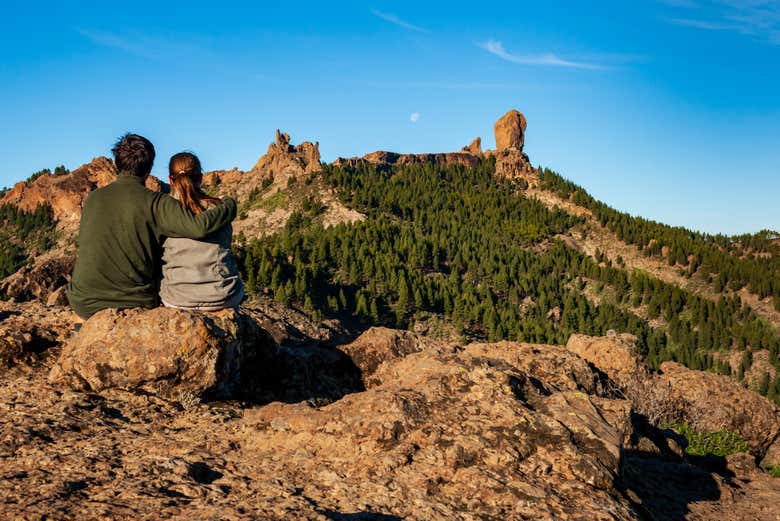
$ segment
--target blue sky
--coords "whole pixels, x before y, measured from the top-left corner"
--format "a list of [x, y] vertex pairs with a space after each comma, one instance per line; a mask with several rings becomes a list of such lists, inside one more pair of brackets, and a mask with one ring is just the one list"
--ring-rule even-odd
[[198, 152], [206, 168], [249, 168], [271, 143], [276, 127], [290, 133], [294, 141], [318, 140], [325, 161], [382, 149], [404, 152], [452, 151], [481, 135], [484, 148], [494, 146], [492, 123], [510, 107], [523, 111], [529, 121], [525, 148], [533, 163], [551, 167], [614, 207], [657, 220], [711, 232], [742, 233], [780, 226], [780, 0], [653, 0], [586, 2], [293, 2], [135, 2], [3, 2], [0, 20], [0, 126], [0, 185], [10, 185], [37, 170], [63, 163], [71, 169], [109, 151], [114, 139], [128, 130], [144, 134], [156, 144], [159, 159], [153, 173], [164, 178], [168, 156], [185, 148]]

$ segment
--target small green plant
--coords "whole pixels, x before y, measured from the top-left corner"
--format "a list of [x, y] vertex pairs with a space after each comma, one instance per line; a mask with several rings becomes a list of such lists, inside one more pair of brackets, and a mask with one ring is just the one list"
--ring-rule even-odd
[[776, 466], [768, 469], [770, 476], [774, 478], [780, 478], [780, 466]]
[[748, 444], [740, 434], [727, 430], [723, 430], [712, 432], [696, 432], [687, 422], [682, 424], [672, 424], [668, 426], [677, 431], [687, 439], [688, 445], [685, 450], [686, 454], [693, 456], [716, 456], [723, 457], [740, 452], [748, 452]]

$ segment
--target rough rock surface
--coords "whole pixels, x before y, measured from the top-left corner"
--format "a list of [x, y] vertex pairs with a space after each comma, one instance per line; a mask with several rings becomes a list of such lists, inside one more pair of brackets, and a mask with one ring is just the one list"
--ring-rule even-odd
[[463, 147], [462, 151], [470, 153], [476, 155], [482, 155], [481, 141], [481, 137], [477, 137], [468, 145]]
[[639, 358], [635, 348], [636, 337], [626, 334], [622, 334], [605, 337], [591, 337], [586, 335], [574, 334], [569, 339], [566, 346], [569, 350], [591, 363], [624, 389], [638, 380], [649, 378], [649, 369]]
[[761, 466], [764, 468], [775, 468], [780, 467], [780, 434], [770, 446], [767, 451], [764, 457], [761, 461]]
[[660, 367], [662, 374], [658, 381], [670, 385], [672, 394], [671, 399], [677, 399], [685, 402], [686, 419], [698, 430], [713, 431], [724, 429], [740, 433], [748, 443], [752, 454], [761, 460], [770, 446], [777, 438], [780, 431], [780, 413], [775, 405], [765, 398], [755, 393], [747, 391], [731, 378], [706, 372], [692, 370], [674, 362], [664, 362]]
[[307, 173], [319, 171], [321, 167], [318, 142], [304, 142], [299, 145], [291, 145], [289, 134], [280, 132], [277, 128], [275, 142], [270, 145], [266, 154], [261, 157], [251, 170], [269, 172], [275, 176], [281, 174], [287, 169], [300, 167]]
[[536, 171], [530, 163], [528, 156], [524, 153], [518, 150], [512, 148], [495, 152], [496, 164], [495, 171], [496, 177], [524, 181], [527, 187], [535, 187], [540, 184], [540, 180]]
[[74, 317], [70, 310], [62, 307], [46, 307], [37, 302], [31, 302], [20, 304], [5, 302], [0, 302], [0, 379], [5, 371], [14, 366], [33, 367], [39, 364], [49, 354], [49, 349], [65, 341], [72, 331]]
[[19, 182], [3, 197], [0, 203], [9, 203], [29, 211], [33, 210], [40, 204], [46, 203], [51, 204], [55, 218], [60, 221], [65, 221], [78, 224], [83, 203], [89, 193], [96, 188], [109, 184], [117, 175], [112, 161], [105, 157], [99, 157], [65, 175], [55, 176], [50, 174], [42, 175], [30, 183], [26, 182]]
[[[775, 519], [780, 492], [777, 482], [756, 469], [750, 458], [731, 457], [716, 469], [698, 466], [656, 447], [664, 435], [638, 435], [630, 402], [614, 394], [604, 375], [567, 348], [509, 342], [463, 345], [433, 341], [407, 332], [375, 328], [342, 347], [323, 347], [316, 343], [283, 345], [254, 382], [255, 399], [248, 402], [169, 401], [154, 393], [108, 389], [78, 393], [46, 383], [46, 374], [55, 357], [41, 357], [29, 366], [23, 360], [0, 377], [0, 511], [4, 517], [103, 519], [171, 518], [222, 519], [579, 519]], [[62, 339], [69, 323], [63, 311], [49, 317], [41, 304], [5, 305], [18, 321], [63, 323]], [[194, 332], [221, 339], [215, 328], [170, 318], [173, 336], [203, 343]], [[114, 335], [110, 349], [132, 349], [129, 330], [124, 338]], [[170, 310], [159, 310], [161, 325]], [[88, 322], [80, 334], [91, 335]]]
[[46, 301], [51, 293], [67, 284], [70, 278], [76, 260], [75, 255], [59, 250], [48, 252], [39, 258], [34, 259], [32, 263], [21, 267], [17, 272], [4, 279], [0, 282], [0, 292], [19, 301], [37, 300]]
[[304, 142], [298, 145], [291, 145], [289, 134], [284, 133], [277, 129], [275, 141], [270, 144], [266, 153], [262, 155], [249, 171], [243, 172], [237, 169], [227, 170], [217, 170], [206, 173], [203, 182], [204, 186], [214, 190], [220, 195], [228, 195], [238, 198], [240, 202], [245, 201], [253, 192], [261, 190], [264, 181], [269, 180], [272, 184], [272, 192], [277, 191], [285, 187], [291, 178], [297, 179], [321, 170], [319, 147], [318, 143]]
[[64, 383], [76, 390], [97, 391], [109, 388], [142, 389], [169, 397], [190, 396], [196, 398], [211, 396], [232, 396], [240, 390], [241, 379], [251, 376], [241, 373], [255, 358], [269, 359], [275, 351], [275, 342], [249, 318], [232, 310], [210, 313], [193, 313], [167, 308], [157, 308], [150, 310], [105, 310], [96, 314], [83, 324], [80, 331], [67, 342], [50, 375], [51, 383]]
[[500, 152], [509, 149], [515, 149], [522, 152], [524, 144], [524, 140], [526, 128], [526, 120], [523, 114], [516, 110], [512, 109], [502, 116], [494, 125], [494, 131], [496, 143], [496, 152]]

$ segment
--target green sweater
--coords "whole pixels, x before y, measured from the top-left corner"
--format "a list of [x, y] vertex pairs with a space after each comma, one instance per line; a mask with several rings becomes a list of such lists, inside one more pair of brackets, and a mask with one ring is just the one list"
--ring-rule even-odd
[[73, 309], [79, 316], [86, 318], [103, 309], [110, 308], [156, 307], [159, 303], [158, 293], [161, 270], [162, 242], [167, 237], [201, 239], [229, 224], [236, 217], [236, 204], [233, 199], [225, 198], [223, 204], [195, 216], [170, 196], [146, 189], [142, 179], [131, 175], [121, 175], [113, 183], [91, 193], [87, 198], [82, 212], [78, 243], [78, 257], [68, 291], [68, 299]]

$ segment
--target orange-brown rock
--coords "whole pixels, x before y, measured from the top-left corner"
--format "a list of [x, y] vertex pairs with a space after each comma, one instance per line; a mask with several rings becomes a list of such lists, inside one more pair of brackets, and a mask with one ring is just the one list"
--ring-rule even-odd
[[58, 250], [34, 259], [32, 263], [23, 266], [13, 274], [0, 281], [0, 292], [19, 301], [37, 300], [46, 301], [49, 295], [58, 288], [65, 286], [69, 281], [75, 262], [75, 255], [63, 252]]
[[280, 132], [277, 128], [275, 141], [269, 145], [267, 152], [261, 157], [249, 171], [243, 172], [235, 168], [231, 170], [217, 170], [209, 172], [204, 176], [204, 186], [213, 188], [217, 194], [237, 197], [239, 201], [247, 199], [251, 194], [260, 191], [264, 182], [271, 181], [274, 192], [285, 187], [291, 178], [298, 179], [316, 172], [321, 169], [319, 146], [318, 142], [304, 142], [298, 145], [291, 145], [289, 134]]
[[760, 463], [763, 468], [768, 469], [776, 468], [780, 468], [780, 436], [779, 434], [767, 450], [767, 451]]
[[48, 203], [52, 206], [55, 219], [61, 221], [78, 222], [84, 201], [89, 193], [96, 188], [109, 184], [117, 175], [113, 164], [108, 158], [99, 157], [67, 174], [59, 176], [44, 174], [30, 183], [26, 182], [19, 182], [3, 197], [0, 203], [8, 203], [29, 211], [33, 210], [40, 204]]
[[495, 173], [497, 177], [515, 180], [522, 180], [530, 187], [535, 187], [539, 185], [540, 181], [538, 174], [531, 164], [527, 155], [519, 150], [511, 148], [495, 152], [496, 163], [495, 166]]
[[289, 134], [280, 132], [277, 128], [275, 142], [270, 145], [267, 153], [260, 158], [251, 170], [271, 173], [274, 177], [283, 174], [286, 169], [301, 169], [306, 173], [312, 173], [321, 170], [319, 148], [318, 142], [304, 142], [299, 145], [291, 145]]
[[745, 389], [730, 377], [705, 372], [692, 370], [674, 362], [664, 362], [660, 368], [662, 374], [659, 379], [661, 384], [668, 384], [671, 389], [670, 399], [676, 399], [686, 403], [685, 416], [694, 428], [701, 431], [716, 431], [724, 429], [740, 433], [748, 443], [752, 454], [760, 460], [780, 433], [780, 414], [777, 407], [770, 401], [754, 392]]
[[0, 306], [0, 380], [4, 371], [18, 364], [28, 365], [34, 365], [40, 362], [48, 353], [49, 348], [64, 342], [71, 332], [73, 325], [74, 316], [69, 309], [60, 307], [54, 308], [48, 308], [37, 302], [18, 304], [3, 302]]
[[50, 382], [69, 385], [72, 389], [98, 391], [110, 388], [141, 389], [171, 397], [189, 396], [199, 398], [206, 396], [230, 396], [238, 392], [241, 384], [241, 370], [248, 360], [258, 356], [269, 357], [275, 345], [268, 335], [247, 317], [231, 310], [205, 314], [188, 312], [169, 308], [157, 308], [150, 310], [141, 309], [121, 310], [110, 309], [99, 312], [86, 321], [79, 332], [67, 342], [50, 375]]
[[[97, 393], [64, 391], [46, 383], [47, 358], [21, 372], [19, 365], [0, 377], [0, 510], [6, 518], [128, 519], [193, 517], [200, 519], [514, 519], [623, 520], [654, 519], [774, 519], [780, 488], [745, 457], [728, 457], [719, 471], [693, 465], [676, 452], [658, 452], [653, 443], [623, 446], [633, 429], [629, 401], [614, 396], [590, 364], [566, 348], [508, 342], [462, 346], [437, 342], [405, 332], [377, 328], [347, 345], [334, 348], [308, 344], [284, 346], [256, 383], [271, 392], [260, 401], [201, 403], [194, 399], [171, 402], [154, 394], [106, 388]], [[4, 304], [28, 321], [46, 320], [30, 307]], [[369, 390], [355, 386], [355, 372], [374, 369]], [[131, 331], [105, 348], [129, 347]], [[181, 335], [200, 345], [210, 337], [196, 339], [188, 327]]]
[[462, 151], [470, 153], [476, 155], [482, 155], [481, 138], [477, 137], [468, 145], [463, 147]]
[[496, 143], [496, 152], [500, 152], [509, 149], [515, 149], [522, 152], [524, 144], [524, 139], [526, 128], [526, 120], [522, 113], [513, 109], [504, 114], [494, 125], [494, 131]]
[[570, 336], [566, 346], [571, 351], [586, 360], [609, 377], [614, 382], [624, 389], [640, 380], [650, 378], [649, 369], [641, 360], [636, 350], [636, 337], [628, 334], [620, 334], [603, 337], [593, 337], [585, 335], [575, 334]]
[[397, 165], [416, 165], [435, 164], [443, 166], [458, 164], [469, 167], [473, 167], [479, 164], [480, 159], [475, 154], [468, 152], [433, 153], [423, 154], [399, 154], [394, 152], [382, 151], [376, 151], [365, 155], [361, 158], [338, 158], [333, 165], [349, 165], [353, 166], [362, 161], [381, 166]]
[[[372, 368], [375, 354], [385, 351], [392, 356], [376, 370], [382, 374], [375, 386], [318, 409], [304, 404], [273, 404], [245, 412], [238, 440], [242, 448], [264, 463], [264, 471], [286, 483], [307, 476], [301, 493], [325, 508], [342, 512], [365, 512], [364, 503], [372, 505], [371, 512], [406, 519], [458, 519], [467, 516], [502, 519], [567, 519], [574, 510], [584, 519], [637, 519], [628, 502], [614, 495], [614, 483], [619, 471], [620, 449], [629, 414], [628, 403], [558, 388], [531, 362], [513, 354], [519, 343], [487, 344], [464, 351], [384, 330], [375, 330], [354, 344], [343, 348]], [[578, 384], [561, 369], [556, 377], [564, 388], [576, 389]], [[560, 347], [542, 347], [552, 362], [556, 355], [576, 359]]]

